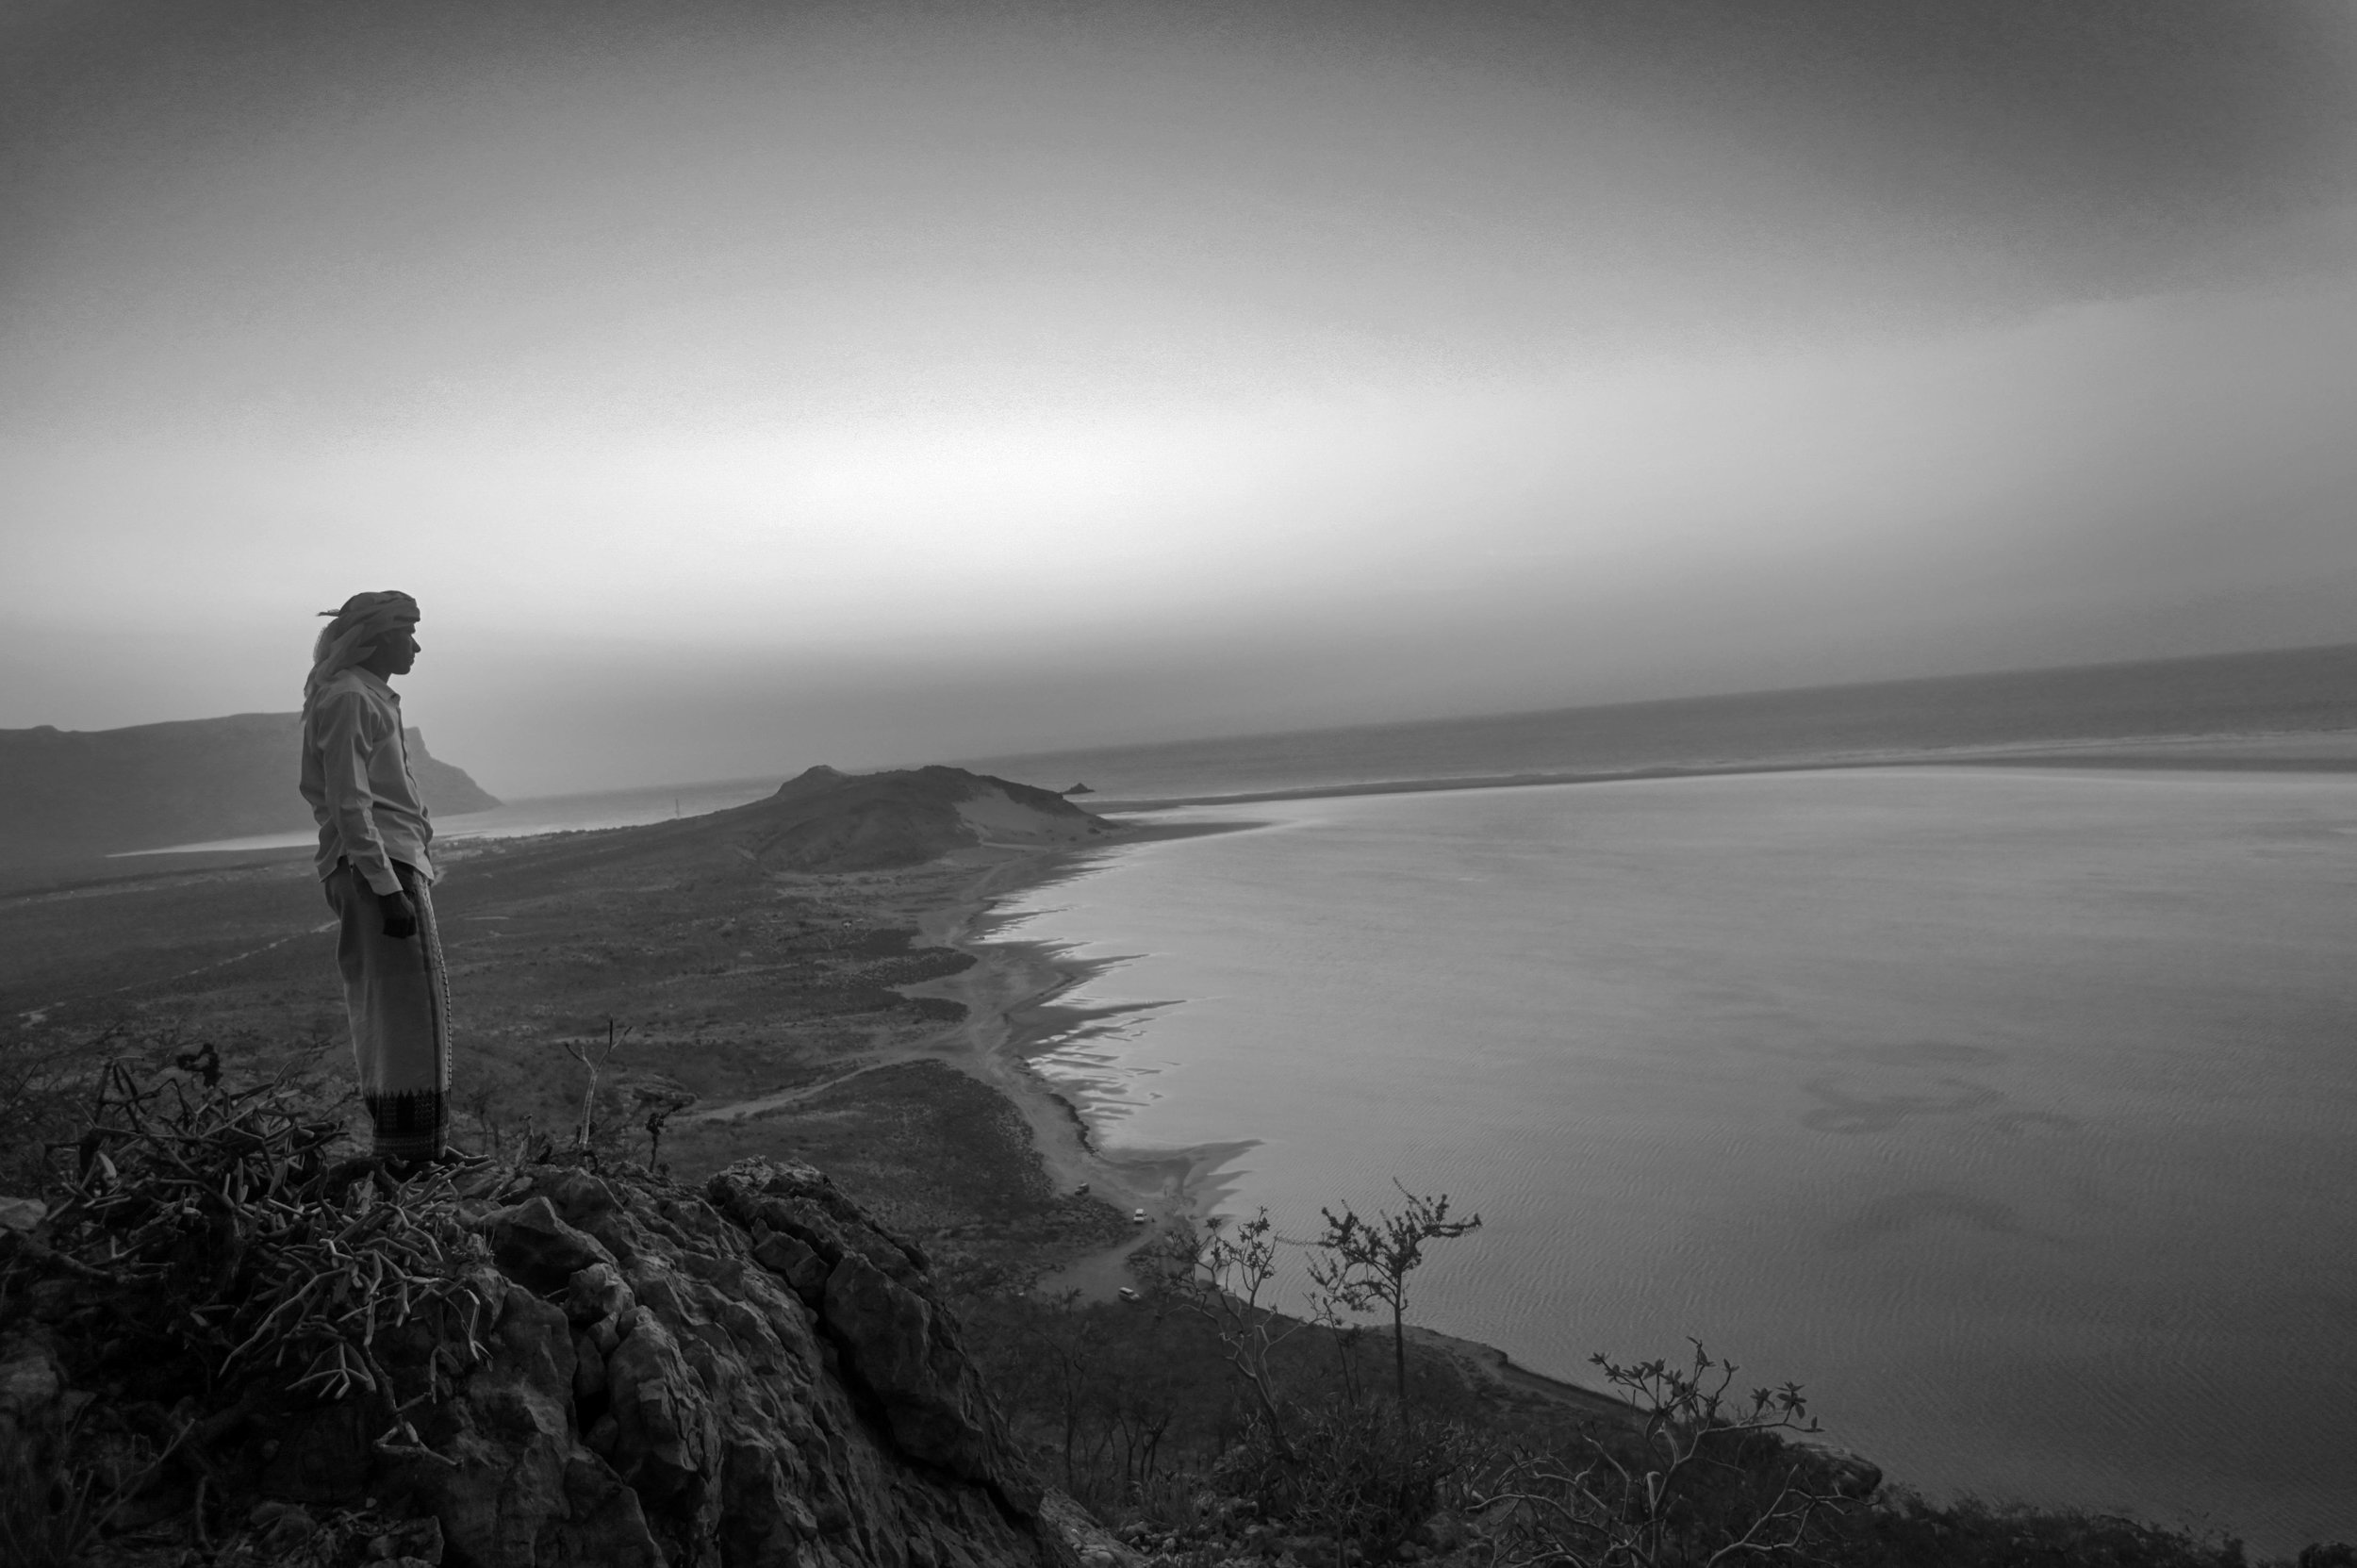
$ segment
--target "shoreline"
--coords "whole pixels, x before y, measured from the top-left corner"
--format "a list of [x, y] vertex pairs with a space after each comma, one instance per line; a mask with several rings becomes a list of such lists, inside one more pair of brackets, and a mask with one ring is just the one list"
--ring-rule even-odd
[[949, 898], [918, 916], [921, 940], [965, 953], [977, 962], [960, 974], [910, 986], [906, 993], [960, 1002], [966, 1016], [930, 1046], [930, 1053], [999, 1092], [1024, 1118], [1047, 1178], [1066, 1193], [1082, 1186], [1126, 1211], [1144, 1210], [1150, 1218], [1134, 1239], [1075, 1263], [1095, 1279], [1170, 1224], [1200, 1225], [1217, 1200], [1218, 1170], [1252, 1146], [1249, 1141], [1112, 1153], [1101, 1147], [1080, 1105], [1035, 1066], [1036, 1059], [1096, 1020], [1130, 1015], [1154, 1003], [1100, 1008], [1073, 1006], [1058, 999], [1110, 967], [1113, 961], [1082, 961], [1050, 944], [1005, 934], [1004, 903], [1014, 897], [1085, 874], [1098, 856], [1131, 846], [1236, 830], [1228, 825], [1126, 825], [1118, 840], [1092, 845], [973, 852], [977, 872]]
[[[1087, 1301], [1112, 1301], [1131, 1279], [1129, 1263], [1139, 1248], [1175, 1227], [1197, 1230], [1227, 1194], [1226, 1166], [1257, 1146], [1258, 1139], [1112, 1153], [1099, 1145], [1080, 1105], [1033, 1065], [1052, 1042], [1067, 1042], [1096, 1020], [1130, 1015], [1167, 1002], [1085, 1008], [1058, 1001], [1063, 994], [1112, 968], [1119, 959], [1082, 960], [1052, 944], [1004, 934], [1003, 904], [1015, 896], [1085, 875], [1097, 856], [1137, 844], [1239, 831], [1241, 824], [1172, 824], [1134, 827], [1114, 843], [1024, 850], [983, 866], [954, 895], [918, 918], [926, 939], [971, 955], [977, 963], [961, 974], [907, 987], [907, 993], [960, 1001], [967, 1017], [931, 1047], [937, 1057], [995, 1089], [1019, 1112], [1033, 1133], [1033, 1148], [1050, 1180], [1065, 1192], [1086, 1183], [1090, 1194], [1147, 1213], [1148, 1221], [1119, 1245], [1082, 1255], [1043, 1275], [1032, 1289], [1052, 1295], [1071, 1290]], [[1429, 1327], [1409, 1324], [1409, 1343], [1451, 1363], [1469, 1384], [1489, 1386], [1507, 1398], [1540, 1402], [1587, 1417], [1631, 1420], [1635, 1408], [1609, 1394], [1524, 1367], [1503, 1349]]]
[[[1350, 781], [1219, 794], [1123, 797], [1093, 793], [1073, 801], [1091, 813], [1145, 813], [1188, 806], [1221, 806], [1377, 795], [1881, 768], [1946, 767], [2069, 768], [2132, 771], [2357, 773], [2357, 730], [2159, 735], [1884, 752], [1825, 752], [1611, 769], [1552, 769], [1509, 773]], [[312, 838], [306, 832], [300, 842], [268, 846], [235, 839], [77, 855], [61, 860], [0, 864], [0, 897], [78, 892], [173, 872], [197, 873], [261, 867], [309, 857]], [[484, 843], [525, 846], [566, 835], [626, 831], [683, 819], [659, 818], [646, 823], [555, 827], [505, 834], [462, 833], [447, 841], [451, 849]], [[1225, 831], [1217, 826], [1172, 830], [1178, 833]], [[737, 780], [677, 788], [718, 788]]]
[[[1155, 1002], [1134, 1003], [1119, 1009], [1090, 1009], [1068, 999], [1072, 989], [1122, 962], [1122, 954], [1138, 950], [1134, 946], [1116, 949], [1101, 945], [1105, 934], [1092, 920], [1069, 921], [1065, 941], [1078, 944], [1084, 952], [1107, 954], [1105, 958], [1084, 958], [1048, 944], [1027, 942], [1004, 919], [978, 921], [967, 935], [977, 952], [997, 934], [1006, 944], [1026, 946], [1044, 982], [1029, 999], [1031, 1028], [1027, 1035], [1018, 1032], [1026, 1016], [1018, 1013], [1004, 1038], [1013, 1041], [1073, 1038], [1075, 1030], [1084, 1043], [1091, 1023], [1113, 1022]], [[1449, 1356], [1459, 1366], [1477, 1370], [1488, 1381], [1596, 1413], [1624, 1410], [1606, 1393], [1515, 1365], [1510, 1357], [1495, 1347], [1447, 1334], [1444, 1320], [1442, 1329], [1409, 1327], [1409, 1344]], [[1857, 1444], [1855, 1451], [1893, 1466], [1892, 1481], [1921, 1488], [1932, 1495], [1957, 1496], [1968, 1489], [1957, 1483], [1918, 1478], [1929, 1474], [1893, 1444], [1853, 1433], [1846, 1423], [1810, 1443], [1811, 1447]], [[2247, 786], [2269, 793], [2280, 787], [2263, 775], [2279, 771], [2274, 759], [2254, 759], [2254, 765], [2238, 769], [2218, 769], [2219, 781], [2214, 787], [2190, 779], [2181, 787], [2197, 792], [2227, 788], [2229, 773], [2240, 773]], [[2263, 1499], [2239, 1533], [2254, 1533], [2262, 1540], [2282, 1528], [2273, 1510], [2290, 1505]], [[2041, 788], [2036, 775], [2080, 765], [2085, 759], [2075, 756], [2027, 760], [2028, 770], [2015, 773], [2026, 788]], [[2345, 799], [2349, 769], [2318, 772], [2313, 784], [2293, 782], [2288, 787], [2302, 791], [2312, 788], [2328, 790], [2335, 801]], [[2177, 1526], [2190, 1527], [2187, 1519], [2165, 1501], [2147, 1499], [2118, 1505], [2143, 1516], [2176, 1521]], [[1055, 1272], [1045, 1283], [1050, 1288], [1085, 1287], [1091, 1282], [1115, 1277], [1070, 1269]], [[1068, 870], [1062, 867], [1044, 868], [1038, 884], [1050, 885], [1103, 861], [1077, 859]], [[2166, 767], [2172, 772], [2203, 772], [2209, 769], [2175, 759], [2138, 758], [2133, 767]], [[2139, 790], [2139, 782], [2133, 774], [2117, 773], [2118, 786], [2107, 784], [2090, 768], [2088, 788]], [[2010, 757], [1985, 759], [1975, 771], [1993, 784], [2003, 776], [1986, 773], [1988, 767], [2022, 767], [2024, 759]], [[1194, 1175], [1195, 1208], [1217, 1199], [1203, 1188], [1203, 1174]], [[1902, 788], [1910, 776], [1929, 784], [1934, 775], [1891, 773], [1892, 788]], [[2034, 1494], [2046, 1506], [2059, 1508], [2070, 1506], [2043, 1490]], [[1011, 879], [998, 898], [1002, 899], [1025, 884]], [[1959, 789], [1972, 782], [1966, 774], [1950, 774]], [[1114, 996], [1140, 995], [1144, 987], [1115, 989]], [[1126, 835], [1106, 847], [1112, 849], [1139, 840]], [[1879, 1407], [1871, 1402], [1859, 1405], [1860, 1418]], [[1125, 818], [1146, 829], [1155, 817]], [[1242, 817], [1274, 816], [1243, 810], [1234, 814]], [[1240, 796], [1224, 801], [1230, 805], [1247, 803]], [[1746, 772], [1814, 770], [1780, 769], [1741, 769]], [[1074, 900], [1082, 915], [1089, 900]], [[2214, 1504], [2222, 1512], [2232, 1509], [2231, 1503]], [[1230, 1128], [1215, 1125], [1204, 1131], [1226, 1131]], [[2165, 787], [2157, 778], [2144, 788]], [[1953, 764], [1957, 759], [1942, 757], [1936, 762]], [[1054, 1094], [1052, 1087], [1042, 1083], [1043, 1093]], [[1362, 790], [1312, 793], [1370, 793]], [[1166, 1157], [1183, 1151], [1155, 1151]], [[1121, 1112], [1117, 1104], [1112, 1108], [1117, 1117]]]

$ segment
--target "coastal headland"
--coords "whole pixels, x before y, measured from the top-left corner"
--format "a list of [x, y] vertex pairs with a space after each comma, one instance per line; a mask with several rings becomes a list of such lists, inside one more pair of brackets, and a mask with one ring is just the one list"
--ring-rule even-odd
[[[750, 805], [676, 822], [449, 845], [436, 899], [457, 1003], [456, 1130], [462, 1144], [513, 1161], [586, 1142], [602, 1157], [697, 1183], [745, 1158], [803, 1161], [825, 1171], [877, 1221], [921, 1246], [948, 1296], [967, 1305], [974, 1344], [1019, 1373], [1040, 1335], [1167, 1332], [1162, 1315], [1123, 1299], [1139, 1248], [1214, 1210], [1241, 1144], [1113, 1151], [1097, 1147], [1078, 1109], [1030, 1065], [1035, 1056], [1113, 1020], [1069, 998], [1096, 971], [1088, 960], [1008, 928], [1007, 902], [1085, 871], [1107, 850], [1223, 829], [1080, 810], [1069, 798], [951, 767], [861, 777], [816, 768]], [[159, 1061], [207, 1043], [245, 1073], [285, 1073], [339, 1095], [350, 1083], [331, 928], [305, 851], [122, 860], [97, 879], [0, 893], [0, 1054], [9, 1062], [89, 1066], [110, 1053]], [[1630, 1407], [1519, 1367], [1494, 1347], [1413, 1329], [1409, 1347], [1417, 1388], [1501, 1421], [1622, 1423]], [[1191, 1360], [1208, 1388], [1223, 1378], [1216, 1346], [1140, 1340], [1130, 1353]], [[992, 1303], [1032, 1302], [1011, 1316]]]
[[[435, 897], [456, 1003], [455, 1130], [463, 1145], [506, 1155], [534, 1142], [566, 1147], [588, 1122], [592, 1143], [696, 1182], [745, 1157], [800, 1158], [827, 1171], [868, 1211], [923, 1246], [948, 1279], [988, 1289], [1025, 1285], [1109, 1303], [1130, 1282], [1129, 1255], [1170, 1227], [1194, 1227], [1220, 1197], [1219, 1170], [1242, 1146], [1107, 1152], [1030, 1058], [1093, 1020], [1061, 999], [1090, 972], [1084, 961], [1003, 932], [997, 907], [1012, 894], [1070, 877], [1105, 848], [1216, 830], [1098, 817], [1044, 791], [938, 768], [856, 778], [816, 768], [753, 806], [647, 827], [450, 845]], [[305, 853], [122, 861], [106, 880], [0, 896], [0, 1049], [25, 1060], [63, 1051], [173, 1050], [207, 1041], [252, 1070], [294, 1072], [338, 1090], [349, 1077], [331, 928]], [[1424, 1334], [1426, 1360], [1501, 1399], [1615, 1411], [1602, 1396], [1525, 1374], [1488, 1348]]]
[[[250, 713], [91, 732], [62, 731], [51, 726], [0, 731], [0, 862], [70, 867], [76, 859], [181, 843], [306, 829], [309, 811], [287, 783], [298, 770], [303, 738], [300, 713]], [[407, 763], [437, 810], [446, 816], [487, 809], [501, 803], [460, 768], [429, 753], [422, 734], [413, 727], [404, 735]]]

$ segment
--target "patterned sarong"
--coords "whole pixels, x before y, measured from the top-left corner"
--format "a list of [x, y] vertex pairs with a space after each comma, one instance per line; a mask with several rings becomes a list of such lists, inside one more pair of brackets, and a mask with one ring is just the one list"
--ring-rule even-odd
[[337, 956], [343, 980], [359, 1086], [374, 1128], [373, 1152], [381, 1159], [426, 1160], [442, 1154], [447, 1129], [450, 1067], [448, 1004], [444, 965], [429, 890], [409, 866], [394, 863], [394, 869], [418, 913], [418, 932], [407, 939], [386, 936], [379, 901], [348, 862], [339, 862], [321, 885], [341, 921]]

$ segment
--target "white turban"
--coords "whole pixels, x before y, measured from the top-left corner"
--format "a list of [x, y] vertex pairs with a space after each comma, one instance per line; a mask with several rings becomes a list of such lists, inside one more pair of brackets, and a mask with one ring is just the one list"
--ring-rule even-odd
[[319, 613], [332, 618], [314, 644], [312, 667], [305, 685], [305, 703], [307, 708], [323, 682], [369, 658], [383, 636], [404, 623], [415, 624], [420, 618], [416, 600], [397, 589], [355, 594], [338, 610]]

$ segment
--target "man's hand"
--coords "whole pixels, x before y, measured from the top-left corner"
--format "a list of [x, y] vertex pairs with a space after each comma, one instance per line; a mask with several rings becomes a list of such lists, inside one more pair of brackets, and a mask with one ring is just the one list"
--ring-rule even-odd
[[383, 933], [389, 937], [405, 939], [416, 935], [418, 929], [418, 911], [405, 892], [397, 890], [391, 893], [376, 895], [383, 918]]

